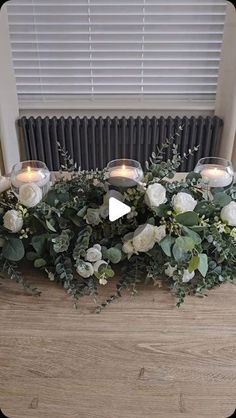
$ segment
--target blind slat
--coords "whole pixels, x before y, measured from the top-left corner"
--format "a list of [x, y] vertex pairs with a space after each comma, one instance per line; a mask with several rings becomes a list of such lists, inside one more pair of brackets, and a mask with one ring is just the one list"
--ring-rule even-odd
[[69, 0], [68, 4], [65, 0], [12, 0], [7, 6], [13, 62], [19, 96], [29, 97], [64, 96], [72, 96], [131, 95], [151, 96], [156, 95], [172, 97], [186, 95], [190, 98], [215, 97], [224, 28], [226, 1], [220, 0], [171, 0], [167, 2], [159, 0]]

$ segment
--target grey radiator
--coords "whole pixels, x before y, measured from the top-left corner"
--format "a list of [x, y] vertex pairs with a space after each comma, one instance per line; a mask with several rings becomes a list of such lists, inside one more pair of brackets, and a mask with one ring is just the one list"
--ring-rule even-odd
[[[180, 171], [189, 171], [193, 169], [199, 158], [206, 156], [216, 156], [223, 126], [223, 120], [217, 117], [166, 118], [162, 117], [143, 118], [139, 117], [120, 118], [84, 117], [53, 118], [45, 117], [29, 118], [23, 117], [18, 121], [22, 131], [26, 158], [41, 160], [45, 162], [50, 170], [58, 170], [62, 160], [58, 152], [57, 141], [67, 150], [77, 165], [84, 169], [104, 168], [109, 161], [116, 158], [132, 158], [140, 161], [143, 165], [156, 147], [161, 145], [165, 139], [171, 137], [181, 125], [183, 128], [177, 137], [177, 143], [182, 154], [195, 146], [200, 145], [197, 153], [180, 167]], [[172, 154], [168, 150], [165, 158], [169, 158]]]

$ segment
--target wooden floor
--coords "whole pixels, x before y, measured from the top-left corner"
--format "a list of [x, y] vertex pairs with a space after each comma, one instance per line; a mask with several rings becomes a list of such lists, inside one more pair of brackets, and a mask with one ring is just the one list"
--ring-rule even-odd
[[[93, 302], [85, 300], [76, 312], [64, 291], [55, 284], [41, 279], [34, 274], [34, 280], [43, 292], [40, 299], [24, 294], [14, 283], [1, 279], [0, 294], [0, 407], [9, 418], [182, 418], [225, 418], [231, 415], [236, 407], [236, 287], [230, 285], [211, 291], [209, 297], [204, 299], [189, 298], [185, 306], [178, 310], [171, 295], [166, 290], [150, 287], [141, 289], [135, 298], [128, 294], [116, 302], [99, 315], [95, 314]], [[110, 293], [111, 287], [103, 291]]]

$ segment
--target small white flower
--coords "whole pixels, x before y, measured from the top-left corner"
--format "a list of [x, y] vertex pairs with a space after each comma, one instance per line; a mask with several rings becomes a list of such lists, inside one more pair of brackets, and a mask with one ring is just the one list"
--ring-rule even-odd
[[236, 228], [233, 228], [230, 233], [230, 236], [234, 238], [235, 241], [236, 239]]
[[155, 234], [156, 238], [156, 242], [160, 243], [159, 242], [166, 236], [166, 226], [164, 225], [160, 225], [162, 226], [156, 227]]
[[19, 191], [19, 199], [20, 203], [27, 207], [31, 208], [37, 205], [42, 199], [42, 191], [40, 187], [37, 184], [33, 183], [26, 183], [28, 184], [21, 185]]
[[77, 267], [77, 272], [81, 277], [86, 278], [87, 278], [93, 275], [94, 273], [94, 269], [91, 263], [89, 262], [81, 262]]
[[236, 226], [236, 202], [232, 201], [221, 210], [221, 217], [222, 221], [227, 222], [228, 225], [231, 226]]
[[226, 224], [223, 223], [223, 224], [220, 222], [219, 222], [215, 225], [216, 227], [220, 233], [224, 233], [226, 229]]
[[4, 227], [13, 233], [17, 233], [18, 232], [22, 229], [23, 225], [23, 220], [21, 214], [15, 210], [10, 210], [6, 212], [3, 218], [4, 222]]
[[177, 265], [173, 266], [170, 265], [170, 263], [166, 263], [165, 266], [166, 266], [165, 270], [165, 274], [169, 277], [173, 277], [174, 273], [177, 269]]
[[150, 224], [145, 224], [140, 226], [135, 230], [134, 234], [133, 241], [132, 241], [135, 252], [147, 252], [153, 248], [157, 240], [156, 233], [157, 235], [157, 227]]
[[0, 193], [2, 193], [10, 188], [11, 185], [10, 178], [4, 177], [5, 176], [0, 176]]
[[104, 260], [99, 260], [95, 262], [93, 266], [95, 272], [98, 272], [100, 267], [100, 266], [104, 265], [103, 266], [107, 265], [107, 262]]
[[102, 255], [101, 251], [96, 248], [92, 247], [93, 248], [89, 248], [86, 253], [86, 260], [90, 262], [95, 262], [102, 259]]
[[189, 194], [184, 192], [180, 192], [178, 193], [172, 197], [172, 204], [176, 212], [182, 213], [194, 210], [197, 204], [197, 201]]
[[96, 187], [104, 188], [104, 184], [98, 179], [95, 178], [93, 181], [93, 185]]
[[162, 185], [158, 183], [155, 183], [148, 186], [145, 195], [145, 203], [150, 207], [158, 207], [162, 204], [166, 202], [166, 189]]
[[99, 284], [104, 285], [108, 284], [107, 283], [107, 279], [103, 278], [100, 278], [99, 280]]
[[194, 270], [191, 274], [187, 269], [184, 269], [183, 273], [182, 280], [183, 283], [187, 283], [192, 280], [195, 275], [195, 274]]
[[101, 245], [100, 244], [96, 244], [92, 247], [95, 248], [100, 251], [101, 251]]

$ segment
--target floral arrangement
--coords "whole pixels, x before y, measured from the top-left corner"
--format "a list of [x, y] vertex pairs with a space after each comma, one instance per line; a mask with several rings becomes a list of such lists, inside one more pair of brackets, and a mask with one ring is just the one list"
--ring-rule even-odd
[[[90, 295], [96, 300], [100, 287], [106, 285], [115, 275], [116, 270], [119, 278], [114, 295], [97, 307], [99, 311], [112, 301], [120, 296], [123, 290], [128, 288], [135, 292], [137, 284], [151, 282], [159, 286], [167, 286], [176, 297], [178, 306], [183, 302], [186, 295], [204, 295], [204, 291], [228, 281], [232, 282], [236, 272], [236, 190], [233, 186], [228, 192], [218, 189], [208, 190], [200, 174], [190, 172], [183, 181], [171, 181], [184, 158], [191, 157], [194, 151], [189, 150], [189, 155], [180, 156], [176, 145], [172, 146], [173, 160], [163, 161], [163, 151], [170, 146], [168, 140], [150, 159], [146, 166], [143, 182], [131, 188], [118, 190], [110, 186], [107, 171], [76, 171], [66, 152], [65, 170], [70, 172], [69, 176], [62, 171], [44, 198], [40, 188], [34, 183], [21, 186], [18, 198], [12, 193], [7, 179], [0, 178], [0, 267], [2, 272], [7, 272], [10, 277], [28, 287], [19, 270], [21, 263], [26, 259], [30, 261], [34, 267], [45, 272], [49, 280], [59, 282], [76, 301], [83, 295]], [[110, 222], [108, 216], [109, 197], [114, 197], [130, 206], [132, 210], [129, 214], [114, 222]]]

